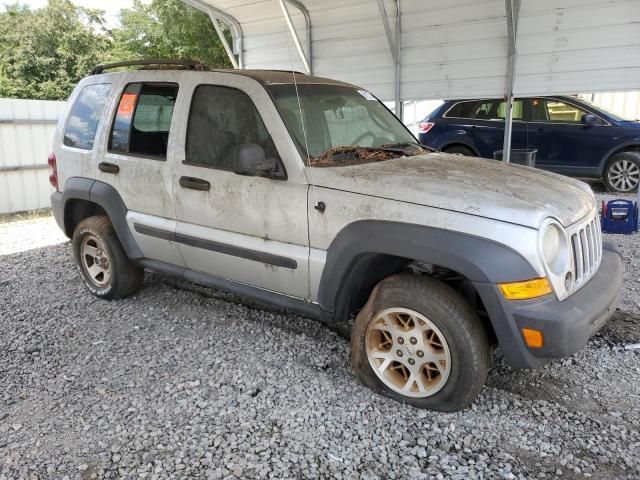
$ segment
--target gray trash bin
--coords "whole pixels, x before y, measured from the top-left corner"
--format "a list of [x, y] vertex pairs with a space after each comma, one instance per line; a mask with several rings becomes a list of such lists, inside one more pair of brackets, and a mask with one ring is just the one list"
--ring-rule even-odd
[[[535, 167], [537, 149], [511, 149], [510, 163]], [[494, 159], [499, 160], [503, 160], [503, 150], [498, 150], [493, 153]]]

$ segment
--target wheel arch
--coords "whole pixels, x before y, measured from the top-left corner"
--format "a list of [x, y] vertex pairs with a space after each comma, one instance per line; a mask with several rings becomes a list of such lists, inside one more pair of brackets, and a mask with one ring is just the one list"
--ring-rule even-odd
[[612, 157], [620, 153], [629, 152], [636, 152], [640, 153], [640, 137], [632, 141], [626, 142], [620, 145], [617, 145], [605, 153], [601, 159], [598, 166], [598, 175], [602, 177], [607, 164]]
[[532, 266], [518, 253], [506, 246], [489, 240], [462, 233], [426, 226], [396, 222], [365, 220], [347, 225], [336, 237], [328, 249], [327, 258], [320, 282], [318, 294], [318, 301], [322, 309], [330, 315], [334, 322], [344, 322], [353, 309], [364, 304], [363, 299], [380, 280], [403, 269], [413, 262], [422, 262], [445, 268], [459, 274], [473, 284], [515, 281], [537, 277], [536, 273]]
[[463, 147], [469, 149], [476, 157], [482, 157], [477, 149], [471, 142], [467, 142], [460, 139], [454, 139], [454, 140], [447, 142], [441, 146], [439, 150], [445, 152], [449, 148], [457, 146]]
[[63, 230], [70, 239], [78, 223], [84, 219], [96, 215], [105, 215], [109, 217], [118, 238], [125, 252], [129, 258], [143, 258], [142, 253], [134, 239], [126, 221], [127, 209], [121, 197], [114, 187], [103, 182], [79, 177], [71, 177], [65, 183], [62, 198], [62, 208]]

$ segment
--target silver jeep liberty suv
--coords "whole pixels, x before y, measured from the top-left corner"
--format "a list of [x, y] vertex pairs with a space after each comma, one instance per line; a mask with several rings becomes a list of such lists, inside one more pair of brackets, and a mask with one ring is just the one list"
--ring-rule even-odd
[[614, 245], [603, 242], [594, 197], [589, 187], [579, 181], [517, 165], [427, 151], [391, 112], [368, 91], [342, 82], [289, 72], [238, 70], [203, 71], [190, 62], [170, 62], [170, 69], [148, 61], [141, 70], [105, 73], [110, 66], [100, 66], [78, 84], [59, 123], [50, 163], [53, 211], [60, 228], [71, 238], [75, 261], [86, 287], [100, 299], [122, 298], [140, 289], [145, 268], [232, 292], [317, 319], [351, 336], [353, 372], [372, 390], [415, 406], [452, 412], [470, 405], [487, 379], [490, 342], [498, 342], [507, 363], [518, 368], [536, 367], [579, 350], [613, 313], [622, 281], [622, 261]]

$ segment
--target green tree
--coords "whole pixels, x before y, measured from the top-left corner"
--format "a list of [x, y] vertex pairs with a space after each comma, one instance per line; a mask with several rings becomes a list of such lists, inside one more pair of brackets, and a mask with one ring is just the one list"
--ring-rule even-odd
[[75, 85], [93, 66], [102, 61], [112, 44], [104, 25], [104, 15], [102, 11], [79, 7], [67, 0], [49, 0], [47, 7], [35, 10], [16, 5], [7, 7], [6, 11], [0, 14], [0, 97], [43, 99], [62, 99], [67, 97]]
[[96, 65], [103, 62], [150, 58], [194, 59], [212, 67], [228, 67], [230, 63], [208, 16], [178, 0], [154, 0], [150, 5], [134, 0], [132, 8], [122, 10], [120, 14], [121, 26], [107, 30], [103, 11], [76, 6], [69, 0], [49, 0], [46, 7], [34, 10], [16, 3], [0, 13], [0, 97], [58, 100], [67, 98], [78, 81]]
[[132, 8], [120, 10], [120, 27], [113, 30], [113, 48], [110, 54], [111, 60], [119, 60], [149, 58], [168, 58], [197, 60], [210, 67], [221, 68], [231, 66], [227, 56], [208, 16], [202, 12], [191, 7], [178, 0], [154, 0], [149, 4], [145, 4], [138, 0], [134, 0]]

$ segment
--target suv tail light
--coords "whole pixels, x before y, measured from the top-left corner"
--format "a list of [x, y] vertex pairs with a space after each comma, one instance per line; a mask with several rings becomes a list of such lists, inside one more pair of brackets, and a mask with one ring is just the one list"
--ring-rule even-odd
[[56, 191], [59, 191], [58, 184], [57, 167], [55, 153], [51, 153], [48, 158], [49, 176], [49, 180], [50, 184], [54, 187]]
[[432, 122], [420, 122], [418, 126], [418, 129], [419, 133], [427, 133], [434, 125], [434, 123]]

